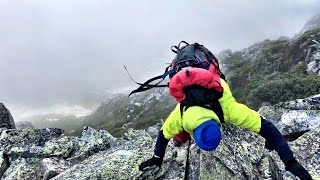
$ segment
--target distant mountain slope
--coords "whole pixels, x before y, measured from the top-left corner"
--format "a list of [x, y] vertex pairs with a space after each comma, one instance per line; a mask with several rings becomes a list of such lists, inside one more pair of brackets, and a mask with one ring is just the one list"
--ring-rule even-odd
[[267, 40], [260, 42], [240, 51], [233, 52], [230, 50], [225, 50], [222, 54], [223, 57], [222, 61], [225, 73], [234, 95], [239, 101], [245, 103], [254, 108], [257, 109], [264, 104], [274, 104], [282, 101], [286, 101], [299, 98], [303, 98], [309, 96], [320, 93], [320, 78], [314, 73], [309, 72], [308, 68], [308, 64], [315, 63], [319, 68], [315, 71], [319, 72], [320, 51], [320, 47], [310, 46], [316, 43], [312, 40], [320, 41], [320, 29], [316, 29], [314, 30], [308, 31], [292, 39], [282, 37], [275, 41]]
[[82, 130], [83, 126], [82, 125], [82, 118], [78, 118], [74, 116], [70, 115], [54, 114], [49, 114], [45, 115], [40, 115], [32, 116], [28, 118], [25, 119], [26, 122], [31, 122], [35, 129], [36, 128], [40, 129], [43, 128], [60, 128], [65, 130], [65, 134], [69, 135], [70, 134], [75, 134], [80, 135], [80, 133], [76, 132], [79, 128], [79, 131]]
[[308, 21], [307, 21], [301, 31], [301, 33], [303, 33], [307, 31], [312, 30], [319, 28], [320, 28], [320, 14], [319, 14], [317, 15], [316, 15], [313, 17]]
[[140, 94], [136, 94], [129, 98], [127, 95], [119, 94], [109, 101], [102, 104], [96, 111], [96, 112], [90, 115], [85, 118], [84, 125], [90, 126], [95, 128], [104, 129], [108, 130], [111, 133], [116, 136], [121, 136], [128, 128], [141, 129], [146, 128], [150, 126], [160, 122], [166, 118], [175, 105], [174, 100], [170, 97], [169, 92], [167, 88], [163, 88], [159, 89], [154, 89]]

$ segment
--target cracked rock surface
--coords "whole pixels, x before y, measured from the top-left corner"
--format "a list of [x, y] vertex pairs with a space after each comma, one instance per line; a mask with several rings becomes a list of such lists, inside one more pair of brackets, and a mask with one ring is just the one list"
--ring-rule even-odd
[[[179, 147], [175, 147], [172, 141], [169, 142], [162, 167], [159, 173], [154, 176], [147, 172], [139, 172], [138, 165], [152, 156], [156, 140], [155, 134], [162, 125], [151, 126], [148, 130], [130, 130], [121, 138], [116, 138], [104, 130], [97, 130], [85, 126], [81, 137], [65, 136], [62, 129], [55, 128], [37, 129], [14, 129], [11, 121], [7, 121], [5, 127], [0, 129], [0, 177], [5, 180], [18, 179], [32, 179], [36, 180], [51, 179], [57, 180], [64, 179], [157, 179], [161, 180], [184, 179], [280, 179], [288, 180], [296, 178], [284, 170], [284, 166], [276, 152], [270, 152], [264, 149], [264, 139], [257, 134], [228, 124], [223, 124], [223, 138], [219, 146], [215, 151], [207, 152], [200, 150], [192, 140], [185, 143]], [[307, 129], [308, 131], [293, 140], [289, 144], [299, 162], [307, 169], [314, 179], [320, 179], [320, 153], [319, 99], [320, 95], [312, 97], [261, 108], [260, 112], [275, 124], [281, 131], [285, 135], [299, 132]]]

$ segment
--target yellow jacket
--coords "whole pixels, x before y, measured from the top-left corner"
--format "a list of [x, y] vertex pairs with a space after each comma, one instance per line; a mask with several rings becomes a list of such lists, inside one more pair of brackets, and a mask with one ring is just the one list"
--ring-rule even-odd
[[[220, 125], [220, 121], [217, 115], [211, 110], [201, 107], [197, 106], [193, 106], [189, 108], [183, 113], [183, 117], [181, 119], [180, 110], [180, 104], [177, 104], [176, 108], [174, 109], [166, 120], [162, 127], [163, 132], [165, 139], [170, 139], [184, 130], [192, 135], [194, 129], [204, 122], [212, 119], [217, 121]], [[244, 105], [237, 102], [233, 96], [227, 83], [221, 78], [221, 84], [224, 89], [222, 98], [218, 99], [222, 108], [224, 116], [224, 122], [232, 124], [248, 129], [257, 133], [260, 131], [261, 126], [261, 122], [259, 113], [251, 109]]]

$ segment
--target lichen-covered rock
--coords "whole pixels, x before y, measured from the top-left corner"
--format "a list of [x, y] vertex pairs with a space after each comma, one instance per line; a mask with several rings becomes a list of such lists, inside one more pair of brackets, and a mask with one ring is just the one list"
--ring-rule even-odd
[[[14, 155], [25, 158], [34, 157], [43, 157], [41, 158], [50, 157], [56, 157], [71, 158], [82, 154], [86, 154], [85, 158], [94, 153], [108, 149], [110, 147], [110, 143], [114, 145], [116, 144], [116, 139], [110, 134], [106, 131], [102, 130], [98, 131], [89, 127], [85, 127], [81, 138], [73, 136], [59, 136], [62, 134], [58, 132], [58, 136], [54, 135], [51, 135], [46, 138], [40, 138], [46, 142], [40, 143], [37, 140], [32, 142], [29, 141], [29, 145], [22, 147], [17, 147], [13, 146], [8, 152], [9, 155]], [[39, 136], [43, 136], [45, 135], [40, 133], [37, 135], [35, 135], [32, 138], [36, 139]]]
[[10, 166], [5, 173], [2, 178], [4, 180], [40, 180], [45, 179], [49, 177], [53, 178], [52, 174], [56, 175], [61, 172], [67, 170], [68, 166], [67, 162], [61, 159], [55, 158], [47, 158], [43, 159], [39, 158], [20, 158], [13, 161], [12, 161]]
[[159, 130], [160, 130], [162, 125], [159, 123], [157, 123], [157, 124], [148, 128], [147, 131], [152, 138], [156, 138], [158, 135]]
[[224, 124], [223, 129], [223, 138], [218, 147], [215, 151], [209, 152], [202, 151], [196, 146], [191, 146], [190, 151], [189, 160], [188, 160], [190, 164], [188, 172], [189, 172], [189, 179], [261, 179], [261, 175], [258, 170], [258, 163], [262, 156], [264, 144], [264, 140], [258, 135], [254, 133], [244, 130], [242, 130], [235, 126], [231, 125]]
[[290, 143], [292, 149], [295, 155], [298, 160], [309, 172], [312, 175], [313, 179], [320, 179], [320, 126], [318, 126], [318, 127], [307, 133], [306, 133], [300, 137], [296, 140]]
[[[2, 174], [7, 169], [6, 174], [3, 176], [8, 179], [15, 177], [21, 177], [15, 174], [17, 172], [22, 173], [24, 177], [34, 179], [46, 179], [54, 177], [64, 171], [68, 167], [81, 162], [86, 159], [91, 155], [100, 151], [106, 150], [111, 146], [109, 145], [116, 146], [122, 141], [119, 141], [106, 131], [102, 130], [99, 131], [88, 127], [85, 127], [81, 138], [70, 136], [63, 136], [63, 130], [55, 128], [37, 129], [6, 130], [1, 133], [0, 140], [0, 152], [8, 157], [11, 165], [8, 170], [3, 157], [0, 159]], [[63, 159], [66, 159], [67, 166], [62, 166]], [[47, 168], [48, 163], [52, 167], [55, 162], [56, 168]], [[13, 167], [19, 165], [17, 164], [22, 164], [21, 167], [28, 167], [28, 168]], [[53, 161], [53, 157], [58, 158]], [[28, 169], [30, 164], [31, 169]]]
[[[152, 157], [155, 140], [150, 137], [148, 133], [142, 130], [137, 131], [129, 130], [125, 137], [126, 141], [122, 141], [122, 143], [117, 146], [91, 156], [87, 159], [64, 172], [52, 179], [84, 179], [88, 178], [97, 179], [153, 179], [157, 177], [148, 176], [146, 173], [139, 172], [138, 165], [145, 160]], [[187, 144], [178, 148], [173, 147], [172, 142], [168, 147], [168, 148], [161, 171], [158, 173], [157, 178], [165, 179], [180, 179], [184, 178], [187, 155]], [[176, 149], [181, 149], [178, 153]]]
[[0, 128], [0, 138], [2, 133], [2, 132], [7, 130], [7, 128]]
[[269, 163], [268, 156], [265, 156], [263, 155], [258, 165], [258, 169], [260, 173], [261, 177], [261, 179], [270, 179], [274, 178], [274, 179], [276, 178], [272, 177], [272, 171], [271, 169], [273, 168], [270, 168]]
[[46, 180], [46, 179], [50, 179], [63, 172], [70, 167], [70, 163], [66, 161], [63, 159], [58, 158], [54, 157], [56, 158], [46, 158], [42, 160], [42, 164], [45, 168], [45, 173], [43, 175], [43, 179]]
[[88, 178], [97, 179], [110, 179], [114, 178], [127, 179], [133, 179], [138, 176], [140, 172], [137, 168], [137, 164], [140, 158], [142, 158], [145, 153], [152, 154], [152, 138], [142, 131], [137, 133], [133, 136], [128, 135], [126, 138], [129, 140], [123, 144], [116, 147], [103, 152], [101, 152], [91, 156], [82, 162], [72, 167], [54, 178], [52, 179], [84, 179]]
[[2, 177], [2, 176], [8, 167], [9, 163], [8, 162], [8, 158], [7, 160], [3, 152], [4, 151], [0, 151], [0, 177]]
[[[161, 169], [157, 175], [153, 175], [149, 172], [142, 172], [138, 170], [139, 164], [152, 157], [157, 135], [160, 126], [159, 124], [146, 130], [129, 130], [123, 138], [116, 138], [104, 130], [96, 130], [85, 126], [81, 137], [63, 136], [63, 130], [54, 128], [40, 129], [25, 129], [17, 130], [4, 128], [0, 129], [0, 178], [7, 180], [12, 179], [116, 179], [156, 179], [160, 180], [205, 179], [273, 179], [292, 180], [296, 179], [284, 170], [284, 166], [276, 152], [269, 152], [264, 149], [264, 139], [257, 134], [228, 124], [223, 124], [223, 138], [219, 146], [215, 151], [207, 152], [200, 150], [192, 140], [176, 148], [171, 141], [169, 142]], [[320, 128], [319, 123], [320, 95], [308, 98], [262, 108], [259, 112], [276, 124], [283, 133], [291, 134], [305, 130], [311, 130], [290, 144], [298, 160], [309, 172], [316, 179], [320, 177], [320, 147]]]
[[[178, 180], [187, 179], [186, 175], [188, 170], [188, 163], [189, 149], [190, 143], [189, 141], [185, 143], [178, 147], [174, 147], [173, 141], [170, 141], [167, 148], [167, 152], [166, 152], [163, 165], [159, 174], [157, 177], [158, 179], [171, 180]], [[142, 174], [138, 177], [141, 179], [145, 178]], [[148, 178], [145, 179], [154, 179], [152, 176]]]
[[90, 127], [84, 127], [82, 134], [81, 140], [79, 141], [80, 145], [80, 149], [79, 154], [81, 154], [83, 152], [90, 154], [94, 154], [94, 153], [108, 149], [111, 145], [114, 146], [116, 145], [116, 138], [115, 138], [108, 132], [104, 130], [100, 130], [100, 131], [94, 129]]
[[9, 168], [7, 169], [2, 178], [4, 180], [31, 180], [29, 179], [36, 180], [41, 180], [45, 171], [45, 169], [42, 164], [40, 158], [20, 158], [13, 161], [12, 161]]
[[67, 158], [71, 156], [72, 156], [75, 151], [79, 150], [79, 139], [78, 137], [70, 136], [64, 136], [60, 137], [54, 138], [46, 142], [42, 149], [44, 150], [41, 150], [48, 153], [46, 154], [50, 155], [45, 157], [60, 157]]
[[9, 130], [2, 131], [0, 138], [0, 149], [2, 149], [7, 152], [8, 151], [12, 148], [16, 148], [19, 149], [32, 146], [44, 146], [45, 143], [49, 140], [55, 137], [59, 137], [63, 134], [63, 130], [62, 129], [54, 128], [48, 128], [44, 129], [24, 129], [18, 130], [14, 129], [14, 130], [9, 129]]
[[259, 113], [265, 116], [269, 121], [273, 122], [283, 135], [288, 136], [294, 136], [294, 134], [300, 135], [305, 132], [314, 128], [320, 125], [320, 94], [318, 95], [303, 99], [298, 99], [296, 100], [278, 104], [273, 106], [265, 106], [259, 109]]
[[296, 100], [279, 103], [280, 104], [276, 105], [274, 106], [283, 107], [284, 109], [299, 110], [320, 110], [320, 94], [306, 98], [302, 99], [296, 99]]
[[62, 136], [64, 137], [50, 139], [42, 146], [37, 145], [33, 144], [29, 146], [21, 147], [14, 147], [10, 149], [7, 153], [12, 159], [19, 157], [22, 158], [28, 158], [37, 157], [41, 158], [52, 157], [59, 157], [66, 158], [70, 157], [72, 152], [79, 150], [78, 138], [70, 136], [70, 137], [66, 136]]
[[10, 112], [4, 105], [5, 104], [0, 103], [0, 128], [13, 129], [15, 129], [15, 124], [12, 116]]
[[[320, 125], [318, 127], [306, 133], [300, 137], [296, 140], [289, 143], [291, 148], [294, 153], [295, 157], [301, 165], [303, 165], [312, 177], [314, 179], [320, 179], [320, 153], [319, 155], [320, 149]], [[270, 152], [264, 159], [268, 159], [267, 163], [260, 170], [264, 172], [269, 171], [271, 176], [275, 179], [293, 180], [296, 178], [290, 173], [285, 171], [285, 167], [280, 158], [275, 151]]]

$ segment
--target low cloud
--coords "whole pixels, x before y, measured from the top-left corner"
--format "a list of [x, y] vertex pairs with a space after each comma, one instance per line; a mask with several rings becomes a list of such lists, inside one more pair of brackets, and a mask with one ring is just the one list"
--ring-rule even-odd
[[300, 31], [306, 21], [320, 11], [320, 2], [315, 0], [305, 1], [292, 0], [251, 1], [247, 0], [235, 1], [211, 1], [207, 0], [195, 1], [146, 1], [135, 1], [71, 0], [67, 1], [61, 0], [37, 1], [8, 0], [0, 2], [0, 101], [14, 101], [24, 103], [50, 103], [57, 100], [77, 99], [91, 94], [98, 93], [127, 86], [134, 86], [124, 70], [123, 65], [127, 66], [133, 77], [141, 81], [163, 71], [167, 62], [171, 62], [174, 54], [170, 51], [170, 47], [182, 40], [186, 40], [190, 42], [199, 42], [209, 47], [215, 54], [226, 48], [237, 50], [247, 47], [257, 41], [282, 36], [292, 36]]

